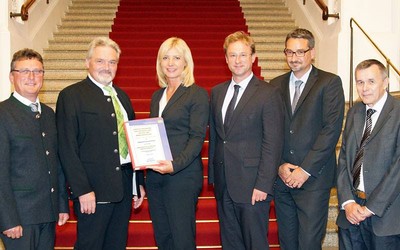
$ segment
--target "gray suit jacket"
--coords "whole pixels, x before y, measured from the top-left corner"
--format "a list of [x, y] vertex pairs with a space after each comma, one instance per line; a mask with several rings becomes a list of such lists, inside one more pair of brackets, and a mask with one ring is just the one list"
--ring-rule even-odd
[[[377, 215], [372, 216], [372, 225], [374, 233], [379, 236], [383, 236], [396, 235], [400, 234], [400, 223], [397, 222], [400, 215], [400, 106], [400, 102], [388, 94], [388, 98], [368, 141], [364, 149], [363, 172], [367, 201], [365, 205]], [[357, 103], [348, 113], [344, 132], [338, 166], [338, 177], [337, 181], [339, 205], [348, 200], [354, 199], [352, 184], [353, 178], [351, 172], [355, 158], [357, 148], [360, 146], [365, 120], [365, 105], [362, 103]], [[336, 223], [341, 227], [346, 229], [350, 225], [345, 216], [344, 210], [341, 210]]]
[[272, 194], [282, 151], [283, 141], [283, 104], [278, 89], [253, 76], [234, 111], [228, 131], [224, 131], [222, 116], [222, 107], [230, 80], [218, 85], [212, 89], [211, 96], [210, 131], [209, 158], [209, 183], [214, 184], [216, 199], [220, 199], [225, 187], [234, 201], [240, 203], [251, 203], [253, 188]]

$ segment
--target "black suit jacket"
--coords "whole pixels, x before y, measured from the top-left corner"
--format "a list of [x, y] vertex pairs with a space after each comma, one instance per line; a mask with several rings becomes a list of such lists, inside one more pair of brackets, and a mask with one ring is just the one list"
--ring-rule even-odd
[[[174, 172], [170, 174], [173, 175], [182, 171], [186, 172], [195, 171], [202, 171], [203, 166], [200, 153], [205, 139], [209, 114], [209, 108], [208, 95], [206, 91], [195, 84], [188, 87], [179, 86], [167, 104], [162, 114], [167, 133], [173, 159]], [[151, 104], [150, 117], [159, 117], [159, 102], [165, 89], [163, 88], [158, 90], [153, 94]]]
[[57, 153], [57, 133], [54, 112], [51, 108], [41, 102], [41, 113], [39, 118], [26, 106], [12, 96], [0, 104], [0, 195], [1, 199], [0, 206], [0, 232], [19, 225], [30, 225], [58, 221], [58, 213], [68, 213], [68, 200], [64, 177]]
[[[111, 99], [103, 94], [103, 91], [88, 78], [68, 87], [61, 91], [58, 97], [56, 111], [57, 125], [59, 133], [60, 151], [60, 156], [63, 168], [69, 184], [71, 188], [72, 197], [76, 198], [91, 191], [95, 192], [97, 202], [119, 202], [123, 197], [122, 172], [120, 168], [120, 162], [118, 148], [117, 122], [113, 116], [114, 110]], [[119, 99], [127, 113], [129, 121], [135, 118], [133, 109], [128, 95], [115, 85], [113, 85], [117, 93]], [[142, 171], [138, 171], [136, 179], [137, 184], [143, 184], [144, 182]]]
[[291, 71], [270, 81], [271, 84], [279, 88], [284, 101], [285, 109], [285, 139], [283, 156], [281, 163], [289, 163], [300, 166], [312, 176], [302, 186], [303, 189], [311, 190], [326, 189], [331, 187], [335, 184], [336, 162], [336, 155], [335, 151], [337, 142], [341, 132], [344, 112], [344, 97], [342, 83], [340, 77], [331, 73], [320, 70], [313, 66], [306, 84], [298, 101], [296, 109], [292, 116], [289, 86]]
[[272, 195], [273, 185], [276, 178], [282, 151], [283, 141], [283, 105], [279, 90], [254, 76], [249, 83], [234, 111], [228, 131], [224, 131], [222, 116], [222, 107], [230, 80], [218, 85], [212, 89], [211, 96], [210, 131], [209, 160], [209, 183], [214, 184], [216, 199], [221, 199], [225, 186], [234, 202], [241, 203], [251, 203], [252, 194], [254, 188]]
[[[373, 129], [369, 140], [364, 148], [363, 169], [364, 184], [367, 200], [365, 205], [377, 215], [371, 217], [372, 226], [374, 233], [379, 236], [400, 235], [400, 223], [397, 222], [400, 215], [400, 106], [400, 102], [393, 97], [389, 95], [386, 102]], [[345, 129], [342, 136], [342, 145], [339, 160], [337, 181], [339, 206], [346, 201], [355, 199], [352, 186], [353, 178], [351, 173], [355, 159], [357, 149], [359, 148], [364, 128], [366, 109], [364, 103], [357, 103], [349, 111], [347, 116]], [[337, 224], [343, 228], [348, 228], [350, 224], [347, 220], [343, 209], [341, 210], [338, 217]]]

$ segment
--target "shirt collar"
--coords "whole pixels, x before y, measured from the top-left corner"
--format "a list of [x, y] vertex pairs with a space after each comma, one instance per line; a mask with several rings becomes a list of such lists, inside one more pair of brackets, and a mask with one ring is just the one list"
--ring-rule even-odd
[[[96, 81], [90, 74], [89, 72], [88, 76], [91, 81], [98, 87], [102, 90], [104, 95], [108, 96], [110, 95], [109, 92], [104, 89], [104, 85]], [[113, 87], [113, 82], [110, 82], [108, 86], [111, 86], [113, 89], [115, 94], [117, 95], [117, 94]]]
[[366, 106], [366, 110], [371, 109], [373, 109], [377, 111], [377, 113], [380, 113], [382, 110], [385, 103], [387, 99], [388, 94], [387, 94], [386, 90], [384, 94], [380, 99], [379, 99], [377, 103], [375, 103], [375, 105], [371, 107], [367, 105], [364, 106]]
[[[299, 79], [294, 75], [293, 71], [291, 72], [290, 79], [290, 83], [295, 83], [295, 81], [300, 80], [304, 83], [305, 83], [306, 83], [308, 79], [310, 74], [313, 67], [313, 65], [311, 65], [310, 69]], [[302, 85], [304, 86], [306, 84]]]
[[232, 79], [229, 87], [231, 88], [235, 88], [233, 86], [237, 84], [238, 85], [240, 86], [242, 90], [245, 90], [246, 88], [253, 76], [254, 75], [252, 71], [251, 73], [248, 77], [241, 81], [242, 82], [236, 83], [233, 79], [232, 77]]
[[[18, 92], [14, 91], [13, 94], [14, 97], [23, 104], [27, 106], [31, 106], [29, 105], [32, 104], [32, 103], [33, 102], [19, 94]], [[39, 97], [37, 97], [35, 102], [38, 104], [38, 110], [40, 114], [41, 112], [41, 107], [39, 99]]]

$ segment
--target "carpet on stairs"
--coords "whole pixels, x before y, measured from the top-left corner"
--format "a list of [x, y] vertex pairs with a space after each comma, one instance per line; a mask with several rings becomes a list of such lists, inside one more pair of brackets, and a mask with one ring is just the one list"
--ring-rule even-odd
[[[151, 94], [159, 88], [156, 77], [156, 58], [159, 47], [163, 41], [170, 37], [175, 36], [184, 39], [191, 49], [193, 57], [196, 83], [209, 91], [215, 85], [231, 78], [231, 74], [226, 64], [223, 49], [223, 43], [226, 36], [238, 30], [248, 32], [244, 17], [238, 0], [151, 0], [121, 0], [112, 29], [109, 36], [120, 45], [122, 52], [116, 77], [113, 82], [126, 91], [130, 97], [138, 119], [147, 118], [149, 114]], [[203, 147], [202, 154], [204, 166], [204, 180], [203, 189], [200, 196], [196, 216], [196, 243], [199, 249], [221, 249], [216, 204], [212, 186], [207, 185], [208, 141], [206, 140]], [[153, 234], [153, 230], [146, 200], [139, 210], [132, 213], [130, 223], [127, 249], [156, 249]], [[72, 247], [76, 237], [76, 217], [72, 214], [67, 226], [57, 227], [56, 249], [73, 249], [64, 247]], [[271, 206], [268, 238], [272, 249], [279, 249], [276, 219], [273, 202]], [[253, 66], [253, 71], [255, 75], [261, 78], [261, 69], [256, 61]]]

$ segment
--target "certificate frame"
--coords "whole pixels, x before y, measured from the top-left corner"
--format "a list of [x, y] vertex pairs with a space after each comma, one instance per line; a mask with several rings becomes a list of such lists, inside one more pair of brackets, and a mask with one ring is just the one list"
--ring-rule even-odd
[[158, 160], [173, 160], [165, 127], [164, 120], [160, 116], [155, 118], [139, 119], [125, 122], [124, 127], [133, 168], [137, 170], [144, 169], [148, 166], [152, 166], [159, 165]]

